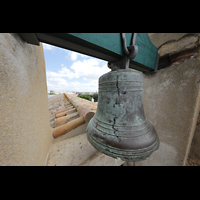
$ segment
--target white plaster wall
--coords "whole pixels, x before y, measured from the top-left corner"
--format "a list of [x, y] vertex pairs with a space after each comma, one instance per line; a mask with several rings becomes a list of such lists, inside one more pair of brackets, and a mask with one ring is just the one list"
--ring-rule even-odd
[[31, 45], [24, 42], [18, 34], [0, 33], [0, 165], [45, 165], [47, 156], [51, 142], [48, 102], [45, 65], [42, 43], [40, 46]]

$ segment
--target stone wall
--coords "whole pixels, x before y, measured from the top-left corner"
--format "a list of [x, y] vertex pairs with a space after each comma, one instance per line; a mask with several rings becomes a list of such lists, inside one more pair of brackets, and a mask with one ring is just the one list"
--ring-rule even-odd
[[159, 50], [160, 57], [158, 69], [161, 69], [169, 66], [175, 62], [179, 61], [184, 60], [191, 57], [192, 56], [196, 56], [198, 52], [199, 48], [199, 34], [197, 33], [160, 33], [158, 34], [151, 34], [150, 37], [153, 43]]
[[199, 34], [177, 33], [155, 33], [150, 35], [150, 37], [155, 46], [159, 47], [160, 59], [159, 71], [152, 75], [144, 75], [144, 109], [147, 117], [157, 131], [160, 141], [160, 148], [150, 156], [147, 160], [135, 163], [135, 165], [151, 165], [166, 166], [170, 165], [174, 166], [179, 165], [186, 165], [188, 156], [190, 149], [196, 126], [197, 118], [199, 113], [200, 93], [200, 65], [199, 42]]
[[51, 142], [48, 102], [45, 65], [42, 43], [39, 47], [25, 43], [18, 34], [0, 33], [0, 89], [1, 87], [0, 96], [0, 165], [46, 165], [46, 160]]

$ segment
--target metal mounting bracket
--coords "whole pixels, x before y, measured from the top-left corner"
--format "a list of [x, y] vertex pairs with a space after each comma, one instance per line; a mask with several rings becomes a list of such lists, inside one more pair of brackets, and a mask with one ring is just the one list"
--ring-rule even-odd
[[129, 67], [130, 59], [125, 55], [122, 59], [116, 62], [110, 63], [109, 61], [108, 64], [108, 68], [109, 68], [113, 71], [120, 69], [128, 69]]
[[135, 58], [138, 52], [138, 48], [135, 44], [137, 33], [133, 33], [132, 36], [131, 43], [129, 47], [126, 46], [126, 38], [125, 33], [121, 33], [122, 45], [124, 54], [123, 58], [116, 62], [110, 63], [112, 62], [108, 62], [108, 68], [109, 68], [113, 71], [120, 69], [128, 69], [129, 67], [130, 59], [131, 59]]

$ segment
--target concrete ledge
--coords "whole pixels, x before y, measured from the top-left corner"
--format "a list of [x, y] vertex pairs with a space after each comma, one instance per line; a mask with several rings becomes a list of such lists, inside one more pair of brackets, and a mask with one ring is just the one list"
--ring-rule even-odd
[[107, 156], [99, 152], [91, 145], [87, 139], [87, 137], [86, 132], [75, 137], [67, 139], [53, 145], [49, 153], [48, 164], [48, 166], [118, 166], [123, 165], [124, 161]]
[[84, 162], [78, 165], [79, 166], [120, 166], [124, 163], [126, 162], [119, 159], [115, 159], [100, 152], [97, 152], [95, 155]]
[[49, 166], [76, 166], [89, 159], [89, 158], [94, 156], [97, 152], [97, 150], [91, 145], [87, 139], [86, 134], [87, 133], [84, 133], [79, 135], [63, 141], [53, 144], [50, 150], [48, 159], [47, 164]]

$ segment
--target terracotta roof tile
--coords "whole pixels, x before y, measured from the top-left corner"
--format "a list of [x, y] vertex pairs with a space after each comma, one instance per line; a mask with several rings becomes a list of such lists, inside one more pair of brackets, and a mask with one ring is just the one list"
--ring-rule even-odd
[[95, 112], [96, 112], [97, 107], [97, 103], [91, 102], [87, 100], [85, 100], [74, 95], [63, 93], [64, 94], [55, 95], [54, 97], [50, 97], [49, 100], [50, 123], [50, 125], [53, 129], [53, 137], [56, 138], [64, 134], [65, 134], [81, 125], [86, 122], [90, 122], [88, 121], [93, 117]]
[[99, 152], [91, 145], [87, 139], [86, 128], [87, 124], [94, 115], [96, 111], [97, 107], [97, 103], [91, 102], [87, 100], [82, 99], [74, 95], [63, 93], [50, 98], [49, 103], [49, 109], [50, 125], [52, 128], [52, 136], [53, 134], [52, 142], [52, 146], [49, 153], [48, 165], [78, 165], [82, 166], [95, 165], [103, 166], [116, 165], [122, 165], [125, 161], [118, 160], [107, 156]]

